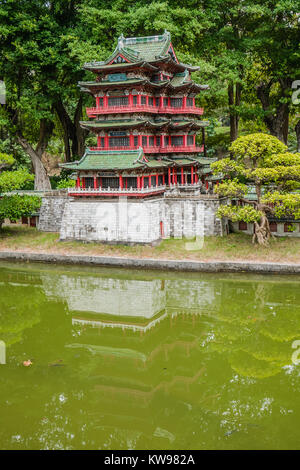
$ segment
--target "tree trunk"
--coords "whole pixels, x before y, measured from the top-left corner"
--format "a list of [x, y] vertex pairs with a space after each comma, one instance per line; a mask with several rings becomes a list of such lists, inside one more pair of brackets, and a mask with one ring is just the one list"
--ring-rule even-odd
[[238, 136], [239, 116], [237, 111], [235, 108], [236, 106], [240, 106], [241, 98], [241, 84], [236, 82], [234, 91], [234, 84], [230, 83], [228, 86], [228, 102], [229, 106], [230, 128], [230, 138], [231, 142], [235, 141]]
[[51, 190], [51, 186], [50, 181], [45, 168], [43, 164], [40, 159], [39, 155], [27, 141], [21, 135], [17, 135], [18, 142], [26, 153], [30, 156], [33, 166], [35, 175], [34, 190]]
[[204, 157], [207, 157], [206, 143], [205, 130], [205, 129], [206, 128], [202, 127], [202, 139], [203, 151]]
[[[262, 82], [257, 88], [257, 95], [260, 101], [261, 101], [262, 107], [265, 113], [264, 117], [264, 121], [270, 132], [274, 136], [287, 145], [288, 137], [289, 108], [289, 104], [285, 102], [281, 102], [278, 97], [277, 102], [274, 113], [272, 110], [273, 106], [270, 99], [270, 92], [273, 82], [271, 81], [267, 83]], [[283, 97], [285, 93], [289, 86], [289, 81], [287, 80], [281, 83], [282, 91], [281, 93]]]
[[80, 124], [80, 120], [82, 116], [82, 97], [80, 97], [76, 108], [73, 122], [71, 119], [63, 104], [62, 100], [59, 98], [56, 102], [54, 106], [58, 116], [63, 128], [64, 135], [65, 157], [65, 161], [69, 162], [79, 157], [83, 156], [85, 148], [85, 138], [89, 132], [81, 128]]
[[297, 152], [300, 152], [300, 118], [295, 127], [296, 136], [297, 140]]
[[268, 246], [269, 245], [269, 241], [271, 237], [271, 233], [270, 229], [269, 222], [266, 215], [264, 214], [260, 221], [260, 223], [256, 222], [254, 222], [254, 233], [252, 239], [252, 243], [256, 242], [260, 245], [264, 246]]
[[38, 143], [35, 150], [31, 145], [23, 136], [21, 132], [17, 132], [17, 138], [18, 142], [26, 153], [30, 156], [34, 171], [35, 176], [34, 190], [51, 190], [51, 184], [45, 168], [41, 160], [42, 156], [46, 149], [54, 128], [54, 123], [45, 119], [41, 119], [40, 124], [40, 134]]

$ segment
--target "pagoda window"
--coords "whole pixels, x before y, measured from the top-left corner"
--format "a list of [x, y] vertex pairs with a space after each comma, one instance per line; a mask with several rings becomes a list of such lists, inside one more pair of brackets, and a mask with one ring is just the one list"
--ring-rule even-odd
[[270, 225], [270, 231], [273, 232], [277, 232], [277, 223], [275, 222], [270, 222], [269, 227]]
[[119, 188], [119, 178], [115, 177], [103, 177], [102, 180], [102, 188], [107, 189], [108, 187], [113, 188]]
[[85, 188], [93, 188], [94, 186], [94, 178], [92, 177], [85, 177]]
[[165, 147], [169, 145], [169, 136], [164, 136], [164, 145]]
[[146, 105], [146, 96], [141, 96], [141, 103], [142, 105]]
[[171, 107], [176, 108], [181, 108], [183, 103], [183, 102], [182, 98], [171, 98], [170, 103], [171, 101]]
[[133, 95], [133, 105], [136, 106], [137, 104], [137, 99], [138, 99], [137, 95]]
[[171, 136], [171, 145], [174, 146], [182, 146], [183, 144], [183, 136]]
[[130, 143], [130, 141], [129, 136], [113, 136], [115, 137], [110, 137], [109, 141], [110, 147], [129, 147]]
[[138, 136], [134, 136], [134, 146], [137, 147], [138, 145]]
[[105, 139], [104, 137], [100, 137], [98, 140], [98, 146], [100, 147], [104, 147], [105, 145]]
[[152, 175], [151, 178], [151, 186], [156, 186], [156, 175]]
[[154, 98], [153, 97], [149, 97], [148, 102], [149, 105], [153, 106], [154, 104]]
[[160, 146], [161, 144], [161, 137], [160, 136], [156, 136], [156, 146]]
[[143, 146], [147, 146], [147, 136], [142, 136], [142, 144]]
[[125, 185], [127, 189], [128, 187], [128, 189], [132, 187], [133, 188], [137, 188], [137, 178], [135, 177], [128, 177], [124, 178], [125, 180]]
[[154, 141], [154, 136], [150, 136], [149, 139], [149, 146], [154, 146], [155, 142]]
[[187, 98], [186, 101], [186, 105], [189, 107], [193, 107], [193, 98]]
[[113, 97], [109, 97], [108, 100], [108, 105], [111, 106], [122, 106], [127, 105], [129, 104], [129, 100], [128, 96], [115, 96]]
[[168, 106], [168, 101], [169, 99], [168, 98], [164, 98], [163, 100], [163, 104], [165, 107]]
[[188, 135], [187, 138], [187, 145], [194, 145], [194, 136], [192, 135]]
[[239, 230], [244, 231], [246, 231], [248, 227], [246, 222], [242, 221], [240, 221], [239, 224]]

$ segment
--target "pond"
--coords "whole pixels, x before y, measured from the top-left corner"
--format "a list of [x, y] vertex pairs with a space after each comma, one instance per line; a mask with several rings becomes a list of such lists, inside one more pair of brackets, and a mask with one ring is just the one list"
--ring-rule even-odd
[[[300, 340], [300, 277], [292, 276], [210, 274], [151, 272], [75, 267], [0, 263], [0, 339], [3, 349], [0, 358], [5, 364], [0, 365], [0, 449], [244, 449], [300, 449], [300, 433], [299, 368], [294, 341]], [[23, 363], [30, 360], [32, 364], [26, 368]]]

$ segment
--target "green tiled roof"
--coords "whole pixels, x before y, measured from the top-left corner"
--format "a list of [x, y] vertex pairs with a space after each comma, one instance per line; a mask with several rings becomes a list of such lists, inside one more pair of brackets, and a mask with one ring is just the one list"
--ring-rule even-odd
[[169, 166], [172, 164], [165, 161], [159, 160], [149, 160], [145, 158], [142, 147], [138, 150], [134, 151], [130, 150], [126, 151], [101, 151], [103, 150], [96, 151], [87, 149], [80, 161], [76, 162], [60, 164], [60, 167], [73, 170], [121, 170], [148, 167], [152, 168], [154, 167], [159, 168], [165, 166]]
[[199, 128], [207, 125], [205, 121], [201, 121], [190, 119], [180, 120], [182, 121], [164, 118], [160, 118], [159, 120], [146, 119], [118, 120], [102, 120], [80, 121], [80, 125], [85, 128], [96, 129], [132, 128], [137, 127], [144, 125], [148, 125], [150, 127], [158, 128], [168, 126], [173, 129], [180, 129], [186, 127], [195, 128]]
[[[162, 60], [172, 60], [168, 52], [171, 45], [171, 37], [169, 32], [165, 30], [165, 32], [161, 35], [142, 37], [123, 38], [123, 35], [118, 38], [118, 43], [116, 48], [112, 55], [105, 61], [85, 64], [85, 68], [91, 69], [107, 65], [112, 66], [110, 64], [119, 53], [127, 60], [132, 63], [135, 63], [141, 61], [145, 61], [153, 64]], [[184, 64], [179, 63], [178, 65], [181, 70], [188, 69], [192, 71], [198, 70], [200, 68]]]
[[148, 121], [144, 120], [136, 120], [132, 119], [134, 120], [107, 120], [99, 121], [95, 120], [87, 121], [80, 121], [80, 125], [84, 127], [90, 127], [102, 129], [117, 128], [125, 128], [138, 126], [143, 124]]
[[129, 85], [142, 84], [148, 81], [146, 79], [136, 78], [132, 78], [134, 79], [130, 79], [118, 81], [112, 81], [114, 82], [108, 81], [102, 81], [100, 82], [94, 81], [78, 82], [78, 85], [83, 88], [105, 86], [111, 86], [113, 87], [117, 85]]

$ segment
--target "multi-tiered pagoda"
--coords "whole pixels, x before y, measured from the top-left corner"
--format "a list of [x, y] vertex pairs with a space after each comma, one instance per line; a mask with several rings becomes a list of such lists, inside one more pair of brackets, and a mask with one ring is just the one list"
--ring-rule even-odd
[[95, 98], [96, 106], [85, 110], [90, 120], [81, 122], [82, 127], [95, 133], [97, 137], [97, 147], [88, 148], [80, 161], [61, 165], [66, 168], [75, 170], [77, 174], [76, 187], [69, 192], [73, 196], [118, 196], [123, 194], [134, 197], [147, 197], [163, 193], [169, 189], [190, 190], [209, 187], [206, 178], [210, 161], [203, 156], [204, 147], [196, 144], [196, 136], [200, 129], [204, 132], [204, 126], [208, 124], [199, 119], [204, 109], [195, 106], [195, 96], [202, 90], [206, 90], [209, 86], [196, 84], [191, 78], [191, 73], [199, 69], [179, 62], [173, 49], [169, 32], [165, 31], [163, 35], [133, 38], [119, 37], [116, 49], [106, 61], [88, 63], [83, 67], [96, 75], [95, 81], [79, 82], [81, 90], [90, 94]]

